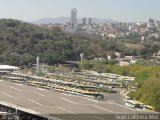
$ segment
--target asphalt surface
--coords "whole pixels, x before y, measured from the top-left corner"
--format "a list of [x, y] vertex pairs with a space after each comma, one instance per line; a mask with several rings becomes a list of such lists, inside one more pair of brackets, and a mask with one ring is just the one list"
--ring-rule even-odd
[[129, 114], [143, 112], [141, 111], [129, 108], [123, 105], [123, 103], [118, 93], [116, 94], [111, 94], [105, 95], [105, 100], [101, 101], [98, 101], [93, 99], [75, 95], [67, 95], [63, 93], [56, 92], [30, 86], [26, 85], [19, 84], [2, 80], [0, 80], [0, 101], [4, 101], [8, 103], [14, 104], [17, 108], [22, 107], [27, 108], [31, 110], [37, 111], [42, 114], [54, 115], [57, 114], [122, 114], [127, 113]]

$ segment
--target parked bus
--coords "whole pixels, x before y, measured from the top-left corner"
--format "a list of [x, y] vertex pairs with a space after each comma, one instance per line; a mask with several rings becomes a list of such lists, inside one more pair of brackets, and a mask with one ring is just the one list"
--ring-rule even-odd
[[143, 110], [148, 111], [154, 112], [156, 110], [151, 106], [147, 105], [143, 105]]
[[139, 101], [131, 100], [126, 100], [125, 106], [127, 106], [133, 108], [141, 108], [141, 103]]

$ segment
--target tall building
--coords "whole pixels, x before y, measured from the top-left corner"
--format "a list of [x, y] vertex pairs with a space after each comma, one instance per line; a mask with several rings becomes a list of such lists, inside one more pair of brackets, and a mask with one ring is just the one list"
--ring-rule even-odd
[[88, 24], [91, 25], [92, 23], [92, 18], [88, 18]]
[[149, 28], [154, 28], [155, 26], [155, 20], [150, 18], [147, 26]]
[[86, 18], [85, 16], [82, 20], [82, 25], [86, 25]]
[[77, 9], [75, 8], [74, 7], [71, 11], [71, 23], [72, 27], [76, 27], [77, 21]]
[[149, 23], [154, 24], [155, 22], [155, 20], [150, 18], [149, 19]]

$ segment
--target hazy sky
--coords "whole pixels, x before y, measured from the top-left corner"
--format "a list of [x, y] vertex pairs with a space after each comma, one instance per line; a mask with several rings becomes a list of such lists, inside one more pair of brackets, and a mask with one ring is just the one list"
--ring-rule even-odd
[[149, 19], [147, 18], [152, 18], [160, 20], [160, 0], [0, 0], [0, 18], [12, 18], [19, 19], [27, 21], [32, 21], [45, 17], [59, 17], [70, 16], [70, 10], [73, 8], [77, 8], [78, 12], [78, 17], [88, 17], [109, 18], [120, 21], [135, 21], [139, 20], [146, 21]]

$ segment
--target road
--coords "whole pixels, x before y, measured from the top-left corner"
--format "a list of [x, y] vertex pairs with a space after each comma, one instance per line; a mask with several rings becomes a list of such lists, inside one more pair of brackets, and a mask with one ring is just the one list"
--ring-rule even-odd
[[117, 103], [121, 105], [124, 105], [125, 103], [123, 99], [120, 94], [120, 92], [121, 90], [117, 88], [113, 89], [117, 91], [117, 93], [104, 94], [104, 99], [108, 102], [113, 102]]
[[2, 80], [0, 80], [0, 101], [13, 104], [17, 107], [17, 109], [21, 107], [22, 108], [29, 109], [37, 112], [41, 114], [51, 115], [66, 114], [98, 114], [121, 114], [127, 113], [129, 114], [143, 112], [133, 109], [129, 108], [125, 106], [119, 102], [120, 97], [116, 97], [117, 95], [115, 94], [105, 95], [106, 100], [102, 101], [98, 101], [93, 99], [80, 96], [72, 95], [67, 95], [63, 93], [60, 93], [30, 86], [10, 82]]

